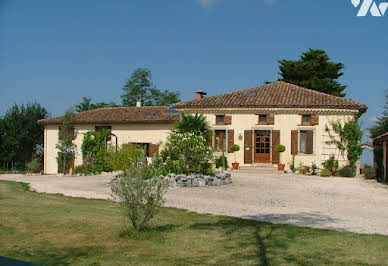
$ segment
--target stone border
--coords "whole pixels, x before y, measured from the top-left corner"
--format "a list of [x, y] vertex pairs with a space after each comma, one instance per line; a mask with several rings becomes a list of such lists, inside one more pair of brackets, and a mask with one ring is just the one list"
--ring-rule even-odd
[[216, 175], [214, 176], [205, 175], [199, 174], [192, 174], [188, 175], [180, 174], [176, 174], [172, 173], [164, 177], [167, 181], [168, 187], [172, 188], [191, 187], [217, 186], [226, 185], [232, 183], [231, 174], [227, 172], [216, 171]]

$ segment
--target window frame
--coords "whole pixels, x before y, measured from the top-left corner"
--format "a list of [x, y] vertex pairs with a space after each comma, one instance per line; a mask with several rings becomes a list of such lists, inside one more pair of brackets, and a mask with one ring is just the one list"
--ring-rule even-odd
[[[216, 152], [225, 152], [227, 147], [226, 148], [227, 142], [227, 130], [215, 130], [214, 133], [214, 145], [213, 147]], [[220, 141], [219, 146], [221, 147], [217, 147], [217, 139], [218, 137]], [[222, 134], [222, 138], [223, 139], [219, 138], [218, 133], [220, 133]]]
[[[259, 114], [258, 117], [259, 115], [258, 120], [258, 124], [261, 125], [266, 125], [268, 121], [268, 114]], [[261, 119], [264, 118], [264, 119], [262, 122]]]
[[[299, 147], [298, 153], [302, 154], [303, 155], [314, 155], [315, 149], [315, 139], [314, 134], [315, 136], [315, 130], [308, 130], [302, 129], [304, 130], [299, 130], [299, 136], [298, 140], [299, 142], [298, 149]], [[311, 132], [311, 153], [307, 153], [308, 149], [308, 132]], [[304, 135], [304, 139], [303, 144], [302, 141], [302, 135]], [[302, 149], [302, 145], [304, 146], [304, 149]]]
[[[226, 121], [225, 123], [225, 119], [226, 115], [216, 115], [216, 125], [225, 125]], [[222, 121], [219, 120], [219, 118], [222, 118]]]

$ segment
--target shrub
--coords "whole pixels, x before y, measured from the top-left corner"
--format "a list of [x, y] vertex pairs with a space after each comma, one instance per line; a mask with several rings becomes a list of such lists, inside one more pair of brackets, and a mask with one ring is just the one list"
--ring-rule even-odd
[[33, 158], [31, 161], [26, 164], [26, 165], [28, 172], [35, 173], [39, 173], [41, 170], [41, 163], [39, 159], [37, 158]]
[[331, 170], [329, 170], [325, 168], [320, 171], [320, 176], [323, 177], [330, 177], [332, 175]]
[[333, 167], [334, 167], [338, 168], [339, 164], [337, 158], [336, 160], [334, 155], [331, 155], [327, 160], [322, 163], [323, 167], [331, 172]]
[[110, 166], [113, 170], [120, 170], [124, 172], [124, 174], [125, 174], [129, 167], [135, 163], [135, 162], [139, 161], [141, 157], [144, 157], [144, 151], [140, 148], [135, 145], [127, 145], [129, 146], [124, 146], [116, 152], [114, 151], [110, 151], [108, 159], [108, 162]]
[[223, 153], [222, 155], [216, 158], [215, 161], [216, 168], [222, 168], [223, 166], [223, 160], [225, 160], [225, 169], [228, 169], [229, 168], [227, 158]]
[[369, 179], [373, 179], [376, 178], [376, 172], [374, 167], [369, 167], [364, 169], [364, 174], [365, 178]]
[[160, 153], [160, 160], [159, 165], [163, 167], [165, 172], [180, 174], [189, 174], [193, 173], [204, 174], [212, 174], [212, 166], [210, 162], [213, 160], [213, 154], [212, 147], [209, 146], [205, 137], [201, 135], [197, 135], [189, 132], [187, 133], [172, 132], [170, 136], [168, 137], [163, 149]]
[[275, 149], [276, 152], [284, 152], [286, 149], [287, 148], [283, 145], [280, 144], [276, 146]]
[[355, 177], [356, 173], [356, 169], [354, 167], [350, 166], [346, 166], [339, 170], [339, 175], [342, 177]]
[[111, 184], [111, 190], [115, 200], [119, 201], [124, 214], [131, 222], [135, 230], [140, 231], [146, 229], [149, 222], [158, 212], [163, 206], [165, 202], [164, 195], [166, 191], [165, 181], [158, 175], [160, 174], [159, 169], [152, 164], [149, 167], [145, 162], [145, 156], [138, 161], [138, 162], [131, 165], [133, 167], [128, 167], [125, 174], [124, 174]]

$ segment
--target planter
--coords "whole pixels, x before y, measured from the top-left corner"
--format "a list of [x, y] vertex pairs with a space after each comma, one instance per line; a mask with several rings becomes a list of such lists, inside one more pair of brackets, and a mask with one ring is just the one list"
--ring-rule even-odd
[[299, 174], [304, 175], [305, 173], [305, 169], [299, 169]]
[[239, 169], [239, 163], [232, 163], [233, 170], [234, 169], [236, 170]]
[[279, 162], [278, 167], [278, 169], [279, 171], [283, 171], [285, 167], [285, 164], [280, 164]]
[[333, 176], [334, 176], [337, 170], [337, 167], [335, 166], [333, 166], [331, 170], [332, 170], [332, 172]]

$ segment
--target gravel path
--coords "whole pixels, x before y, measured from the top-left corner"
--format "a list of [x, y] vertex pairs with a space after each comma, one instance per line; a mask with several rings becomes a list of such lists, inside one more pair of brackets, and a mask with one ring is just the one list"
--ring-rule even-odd
[[[271, 174], [233, 173], [233, 184], [219, 187], [189, 188], [169, 189], [167, 195], [167, 206], [190, 210], [196, 212], [239, 217], [274, 223], [291, 224], [302, 226], [370, 234], [375, 233], [388, 235], [388, 186], [358, 178], [327, 178], [293, 175]], [[31, 187], [38, 192], [59, 193], [75, 197], [97, 198], [110, 199], [110, 191], [108, 183], [112, 175], [89, 176], [85, 177], [43, 176], [0, 175], [0, 179], [17, 181], [30, 183]]]

